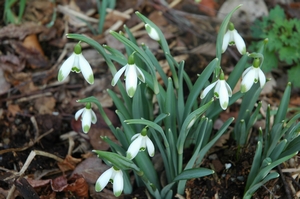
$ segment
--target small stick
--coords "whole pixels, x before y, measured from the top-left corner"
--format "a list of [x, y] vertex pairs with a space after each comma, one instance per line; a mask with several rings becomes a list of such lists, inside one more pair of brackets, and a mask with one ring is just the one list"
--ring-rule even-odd
[[291, 192], [287, 182], [286, 181], [280, 166], [281, 165], [277, 166], [277, 169], [280, 175], [281, 179], [283, 183], [286, 194], [286, 198], [289, 199], [293, 199], [291, 195]]

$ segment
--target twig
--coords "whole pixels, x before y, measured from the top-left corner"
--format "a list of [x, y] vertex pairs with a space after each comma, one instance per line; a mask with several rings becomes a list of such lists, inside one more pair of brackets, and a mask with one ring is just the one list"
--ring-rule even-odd
[[286, 181], [280, 166], [281, 165], [277, 166], [277, 169], [280, 175], [281, 179], [283, 183], [286, 194], [286, 198], [289, 199], [293, 199], [292, 196], [290, 189], [287, 182]]
[[[18, 172], [17, 176], [22, 176], [25, 172], [36, 155], [38, 155], [48, 157], [54, 159], [59, 162], [62, 162], [63, 160], [63, 159], [56, 156], [47, 152], [35, 150], [33, 150], [29, 155], [26, 160], [23, 166], [19, 172]], [[14, 184], [13, 184], [7, 196], [7, 199], [11, 199], [16, 188]]]
[[13, 152], [18, 151], [23, 151], [27, 149], [32, 146], [40, 140], [45, 136], [53, 132], [53, 128], [51, 129], [42, 135], [40, 136], [36, 139], [35, 140], [28, 143], [27, 146], [22, 147], [18, 148], [11, 148], [3, 150], [0, 150], [0, 155], [5, 153], [15, 151]]

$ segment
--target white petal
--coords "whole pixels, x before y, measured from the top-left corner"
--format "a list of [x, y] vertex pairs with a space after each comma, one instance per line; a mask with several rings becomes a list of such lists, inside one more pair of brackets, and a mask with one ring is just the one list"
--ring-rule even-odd
[[112, 86], [115, 86], [117, 82], [120, 78], [123, 73], [127, 67], [129, 65], [126, 65], [124, 66], [115, 74], [111, 83]]
[[226, 83], [225, 80], [220, 80], [219, 87], [219, 99], [220, 105], [223, 110], [227, 109], [228, 105], [229, 98], [228, 96], [228, 92], [226, 87]]
[[113, 190], [114, 194], [116, 197], [120, 196], [123, 190], [124, 185], [123, 174], [121, 170], [118, 171], [117, 170], [114, 178], [113, 181]]
[[87, 60], [86, 60], [82, 54], [77, 55], [79, 56], [79, 66], [82, 73], [85, 79], [89, 84], [93, 84], [94, 82], [94, 78], [92, 69], [90, 65]]
[[222, 48], [222, 53], [225, 52], [229, 44], [230, 38], [230, 31], [228, 30], [225, 34], [223, 39]]
[[95, 191], [98, 192], [102, 191], [103, 189], [108, 183], [111, 177], [113, 172], [113, 168], [111, 168], [107, 170], [103, 173], [102, 174], [97, 180], [95, 186]]
[[78, 120], [79, 116], [82, 114], [85, 109], [86, 108], [83, 108], [79, 110], [75, 113], [75, 120]]
[[144, 75], [141, 70], [137, 67], [136, 68], [137, 76], [140, 80], [141, 81], [144, 83], [145, 83], [145, 79]]
[[64, 62], [60, 68], [58, 75], [58, 81], [62, 81], [65, 80], [65, 79], [69, 74], [70, 73], [73, 66], [74, 65], [75, 53], [71, 53], [73, 54]]
[[261, 88], [265, 85], [266, 81], [266, 78], [264, 74], [260, 68], [259, 69], [259, 73], [258, 71], [259, 75], [258, 73], [259, 77], [260, 86]]
[[91, 109], [85, 109], [85, 110], [82, 115], [82, 129], [84, 133], [88, 133], [89, 129], [90, 129], [91, 123], [92, 118]]
[[242, 77], [243, 79], [244, 77], [248, 72], [254, 68], [255, 67], [251, 66], [249, 67], [243, 72]]
[[139, 152], [143, 137], [143, 135], [142, 137], [139, 133], [140, 137], [139, 135], [130, 145], [127, 151], [127, 155], [126, 157], [130, 159], [133, 159], [137, 154]]
[[240, 35], [236, 30], [233, 30], [233, 35], [235, 44], [240, 54], [242, 54], [242, 55], [246, 53], [246, 47], [245, 43], [243, 39]]
[[134, 134], [136, 135], [132, 136], [131, 140], [133, 141], [134, 140], [139, 136], [141, 135], [139, 134]]
[[224, 80], [217, 80], [217, 81], [214, 91], [214, 97], [219, 98], [220, 94], [219, 95], [220, 91], [219, 93], [220, 89], [221, 84], [222, 86], [222, 81], [226, 81]]
[[149, 156], [152, 157], [153, 157], [155, 153], [155, 149], [153, 144], [149, 137], [147, 136], [146, 140], [146, 144]]
[[215, 82], [206, 87], [203, 91], [200, 97], [202, 99], [207, 95], [209, 91], [213, 88], [218, 81]]
[[125, 74], [126, 78], [125, 82], [126, 88], [127, 93], [129, 97], [133, 97], [134, 94], [136, 90], [137, 86], [137, 81], [136, 66], [134, 65], [128, 65], [128, 69], [127, 67]]
[[243, 93], [249, 91], [252, 86], [254, 82], [255, 76], [255, 70], [251, 69], [253, 70], [249, 70], [247, 74], [245, 74], [245, 76], [243, 78], [241, 85], [241, 92]]
[[91, 111], [92, 117], [91, 123], [92, 122], [94, 125], [97, 121], [97, 117], [93, 110]]
[[227, 81], [225, 85], [226, 85], [227, 93], [228, 91], [228, 96], [231, 97], [232, 95], [232, 91], [231, 87], [227, 84]]

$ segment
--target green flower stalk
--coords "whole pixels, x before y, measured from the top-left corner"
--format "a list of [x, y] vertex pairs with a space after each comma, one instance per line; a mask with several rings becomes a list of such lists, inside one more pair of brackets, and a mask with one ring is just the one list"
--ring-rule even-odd
[[58, 75], [58, 81], [62, 81], [66, 79], [70, 72], [82, 73], [85, 79], [89, 84], [93, 84], [94, 83], [94, 79], [93, 72], [90, 65], [87, 60], [86, 60], [82, 54], [82, 50], [80, 44], [80, 42], [78, 42], [74, 48], [74, 51], [70, 57], [64, 62], [60, 68]]

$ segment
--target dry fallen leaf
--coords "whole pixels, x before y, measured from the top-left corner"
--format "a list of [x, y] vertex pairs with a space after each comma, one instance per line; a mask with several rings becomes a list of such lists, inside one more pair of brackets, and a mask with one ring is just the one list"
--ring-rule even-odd
[[58, 162], [58, 164], [57, 162], [58, 166], [62, 172], [68, 171], [70, 170], [74, 170], [77, 164], [81, 162], [82, 160], [78, 158], [75, 158], [68, 154], [64, 160], [63, 162]]
[[88, 183], [95, 184], [96, 181], [101, 174], [109, 168], [107, 165], [102, 162], [102, 160], [95, 156], [93, 156], [86, 159], [78, 165], [72, 173], [71, 177], [76, 174], [83, 176]]
[[21, 110], [18, 104], [9, 104], [8, 107], [8, 114], [13, 116], [14, 118], [16, 115], [16, 114], [21, 112]]
[[6, 80], [4, 77], [4, 74], [2, 68], [0, 68], [0, 89], [1, 87], [0, 91], [0, 95], [4, 94], [4, 93], [8, 92], [9, 88], [10, 90], [10, 85]]
[[54, 110], [55, 104], [56, 106], [56, 102], [55, 98], [51, 96], [52, 97], [45, 97], [37, 98], [34, 102], [34, 106], [36, 110], [37, 110], [39, 114], [52, 114]]

